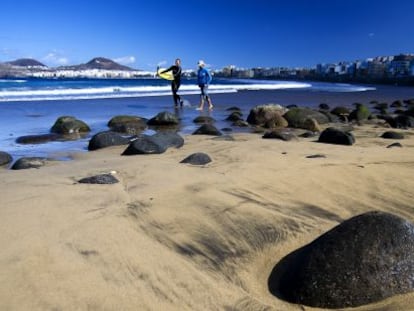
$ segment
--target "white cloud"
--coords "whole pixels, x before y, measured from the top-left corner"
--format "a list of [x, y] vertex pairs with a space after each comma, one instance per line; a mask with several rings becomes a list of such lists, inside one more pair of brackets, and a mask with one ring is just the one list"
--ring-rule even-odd
[[46, 56], [41, 59], [41, 61], [47, 64], [54, 66], [58, 66], [67, 65], [69, 62], [68, 58], [65, 57], [61, 55], [62, 54], [56, 51], [55, 51], [48, 53]]
[[120, 64], [125, 65], [129, 65], [135, 63], [136, 60], [134, 56], [123, 56], [125, 57], [121, 57], [114, 59], [114, 61]]

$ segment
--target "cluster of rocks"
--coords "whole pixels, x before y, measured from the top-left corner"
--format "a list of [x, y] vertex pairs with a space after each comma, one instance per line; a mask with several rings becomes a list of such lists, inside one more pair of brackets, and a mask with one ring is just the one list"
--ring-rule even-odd
[[[332, 109], [326, 104], [321, 104], [318, 110], [293, 106], [284, 107], [274, 104], [259, 105], [250, 110], [249, 115], [244, 120], [242, 111], [237, 107], [228, 108], [229, 115], [225, 118], [233, 127], [246, 128], [255, 132], [262, 132], [265, 139], [279, 139], [287, 141], [301, 137], [318, 137], [318, 142], [332, 144], [351, 145], [355, 143], [355, 138], [352, 133], [352, 124], [361, 124], [365, 122], [381, 122], [388, 127], [406, 129], [414, 126], [414, 100], [394, 101], [390, 107], [397, 109], [392, 113], [387, 113], [388, 105], [384, 103], [371, 102], [372, 108], [356, 102], [354, 110], [340, 106]], [[89, 141], [88, 150], [92, 151], [107, 147], [119, 145], [129, 145], [122, 155], [163, 153], [170, 147], [180, 148], [185, 142], [177, 133], [180, 125], [180, 120], [177, 115], [169, 112], [160, 112], [155, 117], [148, 119], [142, 117], [129, 115], [119, 115], [112, 118], [107, 125], [109, 129], [94, 135]], [[85, 137], [90, 133], [91, 129], [85, 122], [72, 116], [63, 116], [58, 118], [48, 134], [31, 135], [18, 137], [15, 142], [22, 144], [36, 144], [62, 140], [73, 140]], [[232, 132], [232, 128], [217, 129], [214, 124], [216, 120], [209, 116], [199, 116], [192, 121], [200, 127], [192, 134], [201, 135], [223, 136], [223, 132]], [[34, 157], [18, 159], [11, 169], [37, 168], [45, 164], [49, 159]], [[403, 132], [387, 131], [380, 136], [386, 139], [404, 139]], [[10, 155], [4, 152], [0, 152], [0, 167], [10, 164], [13, 160]], [[156, 130], [156, 134], [151, 136], [142, 134], [148, 128]], [[371, 113], [372, 110], [378, 110], [378, 114]], [[326, 127], [328, 123], [336, 126]], [[303, 132], [298, 134], [298, 128]], [[388, 147], [398, 146], [393, 144]]]
[[[88, 150], [92, 151], [112, 146], [123, 145], [127, 146], [121, 155], [156, 154], [164, 153], [170, 147], [181, 148], [184, 144], [184, 140], [177, 132], [180, 121], [176, 115], [169, 112], [161, 112], [151, 119], [147, 119], [136, 116], [124, 115], [115, 116], [108, 123], [109, 130], [100, 132], [92, 136], [88, 144]], [[16, 142], [22, 144], [38, 144], [53, 141], [59, 141], [79, 139], [88, 135], [91, 130], [89, 126], [83, 121], [71, 116], [63, 116], [58, 118], [51, 128], [50, 133], [46, 134], [22, 136], [17, 138]], [[15, 162], [11, 168], [15, 170], [33, 168], [39, 168], [52, 160], [44, 157], [22, 157]], [[206, 120], [194, 120], [195, 123], [201, 123], [200, 127], [193, 135], [214, 135], [219, 136], [223, 134], [211, 124], [214, 120]], [[181, 163], [188, 163], [194, 165], [204, 165], [211, 162], [211, 158], [207, 155], [203, 153], [196, 153], [182, 160]], [[78, 181], [82, 183], [114, 183], [114, 177], [110, 175], [97, 175]], [[4, 166], [10, 164], [13, 160], [10, 154], [0, 151], [0, 166]], [[157, 131], [155, 135], [148, 135], [141, 133], [148, 128], [151, 128]]]

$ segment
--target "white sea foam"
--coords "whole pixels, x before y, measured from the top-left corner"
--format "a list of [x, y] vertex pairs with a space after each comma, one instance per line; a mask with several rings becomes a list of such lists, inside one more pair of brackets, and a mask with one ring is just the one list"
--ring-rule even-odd
[[[115, 84], [103, 87], [94, 87], [72, 88], [61, 85], [57, 87], [37, 89], [31, 89], [27, 87], [23, 87], [19, 88], [15, 87], [5, 88], [0, 92], [0, 101], [6, 102], [13, 101], [64, 100], [91, 99], [118, 98], [160, 96], [171, 95], [171, 88], [169, 84], [165, 85], [149, 85], [127, 86], [121, 86]], [[289, 81], [247, 80], [233, 80], [231, 84], [217, 82], [209, 85], [209, 93], [234, 93], [239, 91], [262, 90], [304, 89], [309, 89], [313, 91], [342, 92], [361, 92], [374, 90], [377, 88], [349, 84], [319, 83], [309, 83]], [[182, 84], [179, 93], [183, 95], [199, 94], [200, 90], [198, 86], [194, 84]], [[8, 82], [12, 81], [24, 82], [27, 80], [5, 80]]]
[[[66, 88], [44, 89], [33, 90], [27, 89], [7, 89], [0, 92], [0, 101], [25, 101], [48, 100], [59, 100], [88, 99], [111, 98], [134, 97], [159, 96], [171, 95], [171, 88], [168, 84], [164, 86], [142, 86], [124, 87], [116, 86], [93, 88]], [[231, 93], [243, 90], [270, 90], [296, 88], [306, 88], [311, 86], [305, 83], [286, 82], [272, 83], [263, 83], [258, 80], [258, 83], [250, 84], [213, 84], [209, 86], [209, 93]], [[201, 91], [197, 85], [189, 85], [183, 84], [180, 89], [180, 94], [197, 94]]]
[[0, 83], [23, 83], [27, 82], [27, 80], [19, 79], [0, 79]]

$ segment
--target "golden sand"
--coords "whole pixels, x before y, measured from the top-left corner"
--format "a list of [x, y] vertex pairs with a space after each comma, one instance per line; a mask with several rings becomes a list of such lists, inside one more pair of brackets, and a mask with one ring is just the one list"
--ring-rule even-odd
[[[288, 303], [271, 295], [267, 288], [267, 279], [274, 265], [287, 254], [308, 243], [344, 220], [367, 211], [378, 210], [390, 212], [414, 222], [414, 130], [404, 131], [406, 139], [399, 141], [404, 147], [385, 148], [393, 142], [379, 137], [386, 129], [370, 125], [355, 128], [356, 143], [352, 146], [321, 144], [310, 138], [287, 142], [275, 140], [262, 139], [260, 134], [234, 134], [235, 141], [216, 140], [209, 136], [185, 136], [185, 146], [179, 149], [169, 148], [165, 154], [154, 155], [120, 156], [125, 146], [74, 155], [74, 161], [53, 162], [42, 168], [16, 171], [0, 169], [0, 310], [289, 310], [320, 310]], [[414, 294], [406, 294], [352, 310], [413, 310]], [[111, 185], [93, 185], [76, 183], [81, 178], [112, 171], [121, 182]], [[206, 152], [214, 161], [202, 167], [178, 163], [194, 152]], [[315, 154], [323, 154], [326, 158], [306, 158]]]

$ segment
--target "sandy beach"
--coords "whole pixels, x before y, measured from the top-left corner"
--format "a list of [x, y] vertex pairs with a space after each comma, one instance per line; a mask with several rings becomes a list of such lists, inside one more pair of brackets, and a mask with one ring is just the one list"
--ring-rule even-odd
[[[283, 301], [269, 294], [267, 280], [274, 265], [286, 255], [311, 241], [348, 218], [372, 210], [388, 211], [414, 222], [412, 209], [414, 181], [414, 130], [402, 130], [406, 138], [399, 141], [403, 147], [385, 148], [395, 141], [378, 137], [388, 129], [375, 125], [365, 125], [354, 128], [356, 142], [352, 147], [317, 143], [315, 138], [303, 138], [289, 142], [265, 139], [259, 134], [234, 134], [235, 141], [217, 140], [210, 136], [188, 135], [182, 148], [171, 148], [161, 155], [120, 156], [125, 146], [106, 148], [95, 152], [73, 154], [74, 161], [53, 161], [43, 168], [17, 171], [2, 169], [0, 173], [1, 222], [0, 247], [0, 310], [320, 310]], [[360, 307], [354, 310], [411, 310], [414, 302], [414, 293], [389, 298], [380, 302]], [[119, 179], [120, 183], [109, 185], [79, 184], [80, 178], [110, 172]], [[200, 167], [178, 162], [194, 152], [206, 152], [212, 159], [211, 163]], [[319, 153], [325, 158], [306, 158]]]

